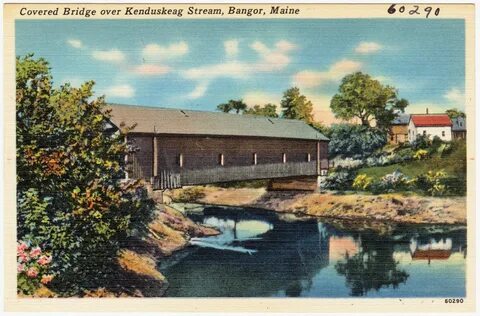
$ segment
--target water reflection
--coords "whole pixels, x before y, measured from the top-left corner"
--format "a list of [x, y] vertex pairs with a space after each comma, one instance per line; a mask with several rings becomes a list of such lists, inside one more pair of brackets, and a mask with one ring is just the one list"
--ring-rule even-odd
[[[403, 226], [389, 227], [388, 233], [367, 227], [351, 229], [349, 223], [334, 221], [319, 221], [313, 218], [296, 218], [280, 216], [276, 213], [262, 210], [242, 210], [215, 208], [206, 208], [203, 213], [189, 215], [192, 219], [218, 228], [223, 233], [217, 236], [195, 239], [179, 260], [173, 258], [159, 263], [170, 284], [166, 295], [180, 297], [218, 297], [224, 296], [243, 297], [296, 296], [319, 297], [370, 296], [396, 297], [401, 296], [465, 296], [464, 264], [465, 248], [465, 228], [423, 226], [419, 227]], [[431, 286], [428, 291], [418, 283], [429, 281]], [[451, 282], [449, 288], [434, 285], [440, 282]], [[439, 263], [442, 269], [435, 269]]]
[[365, 296], [369, 290], [379, 290], [383, 287], [387, 287], [391, 286], [395, 289], [402, 283], [407, 281], [409, 274], [404, 270], [397, 267], [399, 263], [393, 258], [394, 248], [392, 243], [382, 242], [379, 243], [375, 236], [370, 234], [363, 234], [361, 240], [361, 244], [357, 253], [351, 256], [347, 250], [344, 256], [344, 260], [339, 261], [335, 264], [335, 268], [338, 273], [345, 276], [346, 285], [351, 289], [350, 295], [355, 296]]

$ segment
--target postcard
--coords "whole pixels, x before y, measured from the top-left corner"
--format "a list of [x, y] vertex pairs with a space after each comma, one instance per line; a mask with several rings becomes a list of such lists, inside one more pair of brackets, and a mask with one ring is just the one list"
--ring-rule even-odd
[[97, 3], [5, 4], [4, 10], [5, 213], [5, 303], [8, 311], [74, 311], [373, 312], [460, 312], [475, 310], [475, 147], [474, 4], [105, 4]]

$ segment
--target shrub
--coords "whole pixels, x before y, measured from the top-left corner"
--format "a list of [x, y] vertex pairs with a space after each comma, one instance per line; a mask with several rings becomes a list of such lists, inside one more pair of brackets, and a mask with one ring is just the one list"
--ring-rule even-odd
[[17, 288], [19, 293], [31, 295], [39, 288], [41, 284], [45, 285], [51, 282], [55, 275], [49, 273], [52, 258], [50, 254], [42, 251], [42, 249], [38, 246], [32, 246], [28, 243], [24, 241], [19, 241], [17, 244]]
[[329, 150], [329, 156], [332, 157], [338, 156], [345, 157], [350, 157], [354, 159], [364, 158], [369, 156], [377, 150], [383, 147], [387, 142], [387, 133], [379, 129], [366, 127], [366, 126], [351, 124], [333, 124], [329, 130], [328, 135], [330, 139]]
[[411, 143], [411, 147], [415, 150], [422, 149], [429, 149], [431, 145], [431, 141], [429, 139], [428, 135], [417, 135], [416, 139]]
[[363, 164], [363, 160], [359, 159], [354, 159], [350, 157], [348, 157], [343, 159], [339, 158], [332, 160], [333, 165], [337, 168], [346, 169], [355, 169], [361, 167]]
[[382, 193], [389, 193], [398, 191], [402, 191], [408, 189], [411, 184], [411, 182], [404, 174], [397, 170], [392, 173], [386, 175], [381, 178], [381, 180], [372, 183], [370, 187], [372, 192], [377, 194]]
[[444, 143], [439, 136], [434, 136], [431, 142], [431, 146], [432, 150], [437, 151], [439, 147], [443, 144], [444, 144]]
[[442, 170], [435, 172], [430, 170], [425, 174], [421, 175], [416, 178], [416, 184], [417, 188], [421, 190], [426, 194], [433, 196], [442, 196], [446, 194], [448, 189], [447, 184], [447, 174]]
[[344, 191], [350, 189], [355, 176], [353, 172], [345, 169], [341, 169], [336, 171], [329, 174], [323, 181], [320, 185], [321, 189], [330, 190], [335, 190]]
[[358, 174], [354, 180], [352, 187], [359, 190], [366, 190], [369, 188], [373, 181], [373, 178], [368, 176], [365, 174], [360, 174], [359, 176]]
[[183, 189], [179, 190], [178, 194], [174, 196], [173, 200], [176, 202], [182, 203], [195, 202], [204, 197], [205, 195], [204, 191], [202, 187], [190, 187]]
[[16, 125], [17, 201], [17, 239], [30, 241], [33, 245], [42, 245], [42, 250], [52, 255], [51, 272], [56, 275], [51, 284], [61, 294], [81, 294], [84, 289], [98, 287], [114, 268], [118, 251], [126, 239], [133, 234], [146, 234], [146, 225], [154, 215], [155, 205], [139, 182], [122, 183], [118, 180], [124, 177], [126, 167], [124, 158], [128, 151], [123, 135], [130, 129], [126, 128], [115, 134], [105, 129], [109, 123], [110, 116], [103, 98], [93, 99], [93, 82], [86, 82], [79, 88], [73, 88], [68, 84], [55, 89], [53, 85], [48, 64], [44, 59], [34, 60], [32, 54], [16, 60]]
[[414, 159], [421, 160], [427, 158], [429, 154], [427, 150], [422, 149], [418, 149], [413, 156]]

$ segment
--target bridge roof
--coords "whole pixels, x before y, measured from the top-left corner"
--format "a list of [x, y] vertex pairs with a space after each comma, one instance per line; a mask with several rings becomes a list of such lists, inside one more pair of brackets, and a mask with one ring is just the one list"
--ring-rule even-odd
[[251, 115], [242, 115], [225, 113], [154, 107], [113, 104], [108, 104], [107, 108], [112, 108], [112, 123], [118, 126], [123, 122], [127, 125], [137, 124], [133, 132], [142, 133], [197, 135], [240, 136], [286, 138], [312, 140], [327, 140], [329, 139], [312, 127], [300, 120], [273, 118]]

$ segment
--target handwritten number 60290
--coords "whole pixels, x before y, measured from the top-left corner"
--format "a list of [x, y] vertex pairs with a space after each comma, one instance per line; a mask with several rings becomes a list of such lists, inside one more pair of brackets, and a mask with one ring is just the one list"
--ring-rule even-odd
[[[421, 15], [423, 10], [424, 14], [425, 12], [425, 17], [428, 18], [432, 12], [437, 17], [440, 13], [440, 8], [434, 8], [430, 6], [420, 9], [420, 6], [416, 5], [411, 5], [413, 6], [408, 6], [410, 8], [407, 12], [410, 15]], [[390, 14], [401, 13], [399, 14], [405, 13], [408, 7], [403, 5], [398, 8], [398, 11], [396, 7], [398, 5], [394, 4], [391, 4], [387, 11]]]

